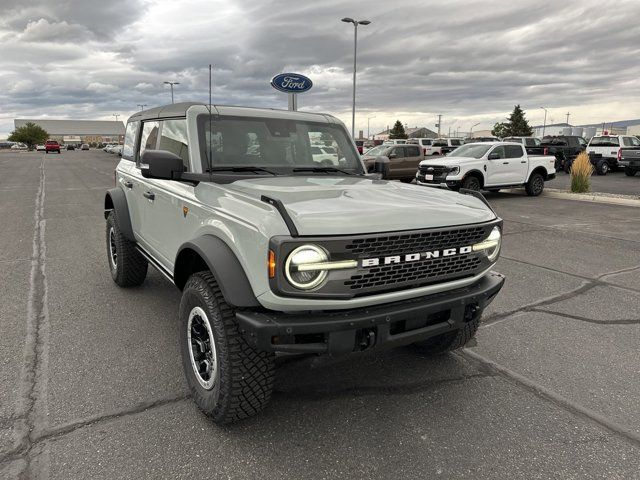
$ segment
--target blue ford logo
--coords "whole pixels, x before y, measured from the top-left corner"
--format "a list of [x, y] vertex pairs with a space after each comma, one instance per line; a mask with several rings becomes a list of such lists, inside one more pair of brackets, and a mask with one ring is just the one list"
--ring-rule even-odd
[[270, 84], [277, 90], [287, 93], [300, 93], [308, 91], [313, 86], [312, 82], [308, 77], [294, 73], [283, 73], [273, 77]]

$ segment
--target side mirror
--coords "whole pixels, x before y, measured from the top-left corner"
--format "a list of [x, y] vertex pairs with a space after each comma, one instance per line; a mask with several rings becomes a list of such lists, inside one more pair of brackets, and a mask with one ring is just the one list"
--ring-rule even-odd
[[499, 154], [497, 152], [493, 152], [489, 154], [488, 159], [489, 160], [494, 160], [499, 159], [501, 158]]
[[393, 158], [397, 158], [397, 154], [395, 153], [391, 153], [388, 157], [389, 159]]
[[173, 180], [179, 179], [184, 170], [183, 160], [172, 152], [161, 150], [145, 150], [140, 159], [141, 164], [145, 164], [149, 166], [141, 170], [142, 176], [146, 178]]

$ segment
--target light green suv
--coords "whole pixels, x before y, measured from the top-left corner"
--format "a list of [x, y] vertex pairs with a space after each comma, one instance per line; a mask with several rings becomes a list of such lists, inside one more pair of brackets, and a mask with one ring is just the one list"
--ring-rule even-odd
[[[179, 313], [182, 363], [195, 403], [217, 423], [232, 422], [258, 413], [271, 398], [277, 353], [340, 355], [375, 348], [413, 344], [424, 352], [439, 352], [460, 348], [475, 334], [483, 310], [503, 286], [504, 278], [492, 270], [500, 252], [502, 222], [478, 193], [461, 194], [383, 180], [376, 173], [368, 174], [343, 123], [329, 115], [274, 110], [180, 103], [143, 111], [128, 119], [122, 157], [116, 169], [116, 186], [105, 195], [106, 245], [112, 279], [123, 288], [143, 283], [150, 263], [183, 292]], [[332, 165], [314, 159], [312, 149], [319, 146], [329, 147], [337, 153]], [[384, 157], [374, 169], [382, 173]]]

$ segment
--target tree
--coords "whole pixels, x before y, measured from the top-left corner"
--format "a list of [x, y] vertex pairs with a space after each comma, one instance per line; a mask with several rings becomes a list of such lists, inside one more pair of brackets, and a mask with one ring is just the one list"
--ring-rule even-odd
[[520, 105], [515, 105], [514, 109], [509, 118], [508, 124], [509, 136], [531, 136], [533, 132], [526, 119], [524, 113], [520, 107]]
[[500, 122], [495, 124], [491, 132], [493, 136], [500, 138], [504, 138], [510, 136], [509, 130], [510, 131], [508, 123]]
[[405, 132], [404, 128], [402, 124], [398, 119], [389, 133], [389, 139], [404, 139], [408, 138], [408, 136]]
[[44, 143], [50, 135], [41, 127], [32, 122], [27, 122], [24, 126], [16, 128], [9, 136], [7, 140], [11, 141], [24, 143], [31, 149], [37, 144]]

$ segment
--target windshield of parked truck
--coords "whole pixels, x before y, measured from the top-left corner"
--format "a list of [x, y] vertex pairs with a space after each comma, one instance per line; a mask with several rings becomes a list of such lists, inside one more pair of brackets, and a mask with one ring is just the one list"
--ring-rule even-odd
[[619, 146], [619, 138], [614, 136], [602, 136], [598, 137], [594, 137], [591, 139], [590, 146], [600, 146], [604, 147], [611, 146]]
[[483, 157], [492, 146], [493, 145], [468, 144], [459, 147], [451, 152], [450, 156], [461, 157], [474, 158], [478, 159]]
[[[212, 120], [206, 115], [201, 115], [198, 120], [199, 134], [203, 171], [221, 169], [225, 167], [236, 168], [258, 167], [277, 174], [290, 174], [298, 169], [331, 168], [339, 169], [349, 173], [365, 173], [358, 153], [344, 128], [339, 125], [290, 119], [247, 117], [217, 117]], [[319, 157], [316, 149], [319, 144], [334, 149], [334, 155]]]

